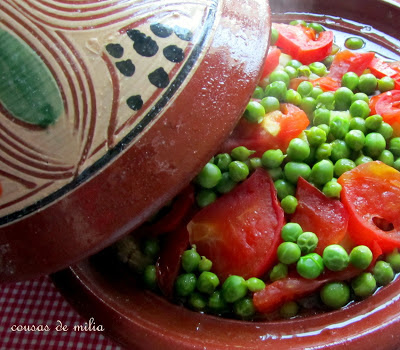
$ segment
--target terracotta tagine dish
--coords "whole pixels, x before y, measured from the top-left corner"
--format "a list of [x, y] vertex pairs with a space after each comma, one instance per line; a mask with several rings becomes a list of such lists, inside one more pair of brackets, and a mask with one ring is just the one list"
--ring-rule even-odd
[[0, 134], [0, 282], [21, 280], [56, 271], [100, 250], [131, 230], [157, 211], [164, 203], [174, 197], [212, 155], [215, 149], [231, 131], [244, 109], [258, 80], [267, 49], [269, 30], [269, 10], [267, 2], [259, 0], [250, 1], [243, 4], [239, 1], [114, 1], [41, 1], [5, 0], [0, 3]]
[[[131, 349], [218, 349], [235, 348], [258, 349], [318, 349], [397, 349], [400, 345], [400, 339], [398, 331], [400, 320], [399, 280], [395, 279], [392, 283], [365, 300], [353, 303], [340, 310], [321, 313], [285, 320], [244, 321], [222, 318], [193, 311], [174, 304], [153, 292], [144, 290], [132, 274], [118, 267], [109, 256], [110, 251], [106, 250], [53, 276], [54, 281], [71, 303], [88, 319], [92, 317], [104, 326], [108, 335], [118, 343]], [[338, 1], [334, 2], [298, 1], [284, 1], [272, 0], [270, 4], [272, 15], [272, 21], [287, 23], [295, 19], [302, 19], [308, 22], [317, 22], [337, 32], [362, 36], [368, 43], [372, 51], [378, 52], [394, 59], [398, 59], [399, 51], [397, 38], [400, 28], [398, 22], [387, 19], [400, 16], [400, 6], [392, 2], [382, 1]]]

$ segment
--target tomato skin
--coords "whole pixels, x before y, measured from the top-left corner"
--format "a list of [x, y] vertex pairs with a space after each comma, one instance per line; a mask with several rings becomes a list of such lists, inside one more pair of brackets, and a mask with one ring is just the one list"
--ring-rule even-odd
[[275, 46], [271, 46], [273, 47], [270, 47], [264, 65], [263, 72], [261, 76], [261, 80], [267, 77], [279, 64], [280, 54], [281, 56], [281, 50]]
[[276, 254], [277, 248], [281, 241], [280, 232], [284, 222], [284, 213], [279, 204], [273, 182], [266, 171], [258, 168], [249, 178], [230, 192], [224, 195], [208, 206], [199, 211], [188, 224], [189, 237], [190, 243], [196, 245], [198, 253], [207, 257], [213, 262], [213, 270], [222, 281], [230, 275], [239, 275], [246, 279], [250, 277], [259, 277], [276, 262]]
[[242, 118], [229, 138], [224, 142], [219, 151], [220, 153], [229, 152], [234, 148], [240, 146], [244, 146], [252, 150], [256, 151], [256, 156], [261, 156], [267, 149], [280, 149], [285, 151], [291, 139], [298, 136], [306, 129], [309, 124], [309, 119], [303, 110], [292, 104], [282, 103], [281, 110], [267, 113], [262, 122], [258, 124], [251, 123]]
[[323, 250], [327, 245], [339, 243], [345, 237], [348, 221], [348, 212], [340, 201], [336, 199], [326, 197], [321, 191], [302, 178], [298, 179], [296, 197], [298, 200], [298, 205], [295, 212], [291, 217], [291, 221], [299, 223], [303, 230], [314, 232], [318, 237], [319, 241], [315, 253], [322, 254]]
[[339, 88], [341, 87], [341, 81], [328, 76], [324, 76], [326, 77], [321, 77], [313, 80], [311, 81], [314, 86], [319, 86], [322, 90], [326, 92], [329, 91], [335, 91]]
[[371, 114], [377, 114], [382, 115], [383, 121], [391, 125], [393, 129], [393, 136], [400, 136], [400, 90], [394, 90], [386, 92], [377, 95], [372, 97], [370, 100], [369, 106], [371, 110]]
[[317, 39], [314, 30], [301, 26], [296, 26], [279, 23], [273, 23], [273, 27], [278, 30], [279, 34], [276, 44], [282, 51], [303, 63], [307, 65], [313, 62], [324, 60], [331, 52], [334, 36], [332, 31], [327, 31], [321, 32]]
[[[349, 213], [349, 220], [348, 231], [353, 241], [357, 244], [363, 244], [370, 247], [374, 244], [378, 244], [384, 253], [391, 252], [395, 247], [400, 248], [400, 172], [389, 166], [379, 161], [375, 161], [359, 165], [359, 166], [343, 174], [339, 177], [338, 181], [342, 186], [341, 200]], [[388, 225], [392, 230], [382, 230], [373, 222], [377, 222], [375, 218], [383, 218]]]
[[392, 67], [389, 63], [384, 61], [380, 58], [374, 57], [370, 64], [368, 68], [369, 68], [372, 74], [374, 74], [377, 78], [381, 78], [385, 76], [392, 77], [395, 83], [395, 89], [400, 89], [400, 72], [393, 68]]
[[336, 80], [341, 81], [344, 74], [350, 71], [360, 75], [369, 67], [371, 62], [375, 56], [374, 52], [359, 53], [355, 53], [348, 50], [344, 50], [337, 53], [331, 65], [328, 76]]

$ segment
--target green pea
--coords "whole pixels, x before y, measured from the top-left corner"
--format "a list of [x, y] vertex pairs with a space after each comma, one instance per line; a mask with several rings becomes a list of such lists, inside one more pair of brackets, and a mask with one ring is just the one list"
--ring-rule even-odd
[[277, 195], [279, 199], [280, 200], [281, 200], [287, 196], [290, 195], [294, 196], [295, 194], [295, 190], [296, 190], [294, 185], [288, 181], [283, 179], [279, 179], [274, 182], [274, 185], [277, 191]]
[[265, 288], [265, 284], [263, 280], [260, 279], [255, 277], [250, 277], [246, 282], [247, 286], [249, 291], [254, 292], [256, 292], [264, 289]]
[[330, 54], [330, 55], [326, 57], [323, 61], [323, 63], [327, 66], [328, 70], [331, 65], [335, 57], [334, 54]]
[[400, 157], [396, 159], [393, 164], [393, 168], [394, 168], [399, 171], [400, 171]]
[[156, 289], [157, 285], [157, 276], [156, 269], [155, 265], [147, 265], [144, 270], [143, 273], [143, 281], [145, 285], [148, 289], [152, 289], [152, 290]]
[[384, 261], [380, 260], [381, 261], [377, 261], [373, 269], [373, 274], [378, 284], [383, 286], [388, 284], [393, 280], [394, 276], [394, 272], [390, 264]]
[[221, 290], [217, 290], [209, 297], [208, 302], [208, 306], [212, 311], [217, 312], [222, 312], [228, 309], [228, 305], [224, 298], [223, 297], [222, 292]]
[[341, 245], [333, 244], [326, 247], [323, 252], [323, 259], [325, 267], [332, 271], [340, 271], [344, 269], [348, 266], [349, 262], [349, 256], [345, 249]]
[[378, 80], [377, 85], [378, 89], [380, 92], [384, 92], [389, 91], [395, 89], [395, 83], [394, 79], [388, 76], [385, 76]]
[[295, 138], [290, 141], [290, 142], [286, 152], [287, 152], [288, 157], [293, 161], [300, 162], [307, 158], [309, 156], [310, 152], [310, 148], [307, 142], [299, 138]]
[[310, 175], [311, 171], [311, 169], [309, 165], [304, 163], [291, 161], [291, 162], [286, 163], [284, 167], [284, 174], [287, 180], [294, 184], [297, 184], [298, 178], [302, 177], [307, 180]]
[[392, 137], [393, 133], [393, 129], [391, 125], [385, 122], [382, 122], [380, 126], [377, 130], [377, 132], [381, 134], [385, 139], [385, 140], [389, 140]]
[[334, 198], [340, 198], [340, 194], [342, 189], [342, 187], [337, 181], [331, 180], [332, 181], [328, 181], [323, 187], [322, 191], [327, 197]]
[[324, 92], [318, 96], [316, 100], [317, 108], [322, 108], [330, 110], [333, 110], [335, 107], [335, 97], [334, 93], [330, 92]]
[[144, 241], [143, 245], [142, 250], [145, 255], [153, 259], [157, 257], [159, 253], [160, 249], [160, 244], [157, 238], [148, 238]]
[[283, 242], [278, 246], [277, 253], [278, 259], [281, 263], [289, 265], [298, 261], [301, 255], [301, 251], [299, 246], [296, 244], [292, 242]]
[[212, 266], [212, 261], [207, 258], [204, 256], [202, 256], [200, 261], [198, 265], [198, 269], [200, 272], [209, 271], [211, 270]]
[[362, 100], [355, 100], [351, 105], [349, 109], [351, 116], [355, 118], [355, 117], [359, 117], [364, 119], [368, 117], [370, 113], [370, 109], [368, 103]]
[[365, 74], [362, 74], [359, 78], [358, 89], [368, 95], [370, 95], [374, 93], [377, 87], [377, 79], [373, 74], [369, 73]]
[[314, 29], [314, 30], [316, 33], [320, 33], [326, 30], [324, 28], [321, 24], [314, 22], [307, 24], [308, 27]]
[[263, 119], [265, 115], [265, 110], [264, 108], [259, 102], [255, 101], [250, 101], [248, 104], [244, 113], [244, 118], [250, 122], [253, 123], [260, 123]]
[[350, 124], [349, 129], [352, 130], [359, 130], [363, 132], [365, 134], [367, 133], [367, 129], [365, 124], [365, 120], [363, 118], [359, 117], [355, 117], [350, 120]]
[[257, 86], [254, 91], [252, 95], [252, 98], [261, 100], [264, 96], [264, 89], [262, 87], [258, 86]]
[[302, 110], [303, 109], [307, 116], [312, 116], [317, 106], [317, 104], [316, 99], [313, 98], [309, 96], [303, 98], [299, 106]]
[[321, 185], [321, 186], [325, 184], [333, 178], [334, 167], [331, 161], [327, 160], [322, 160], [316, 163], [315, 163], [311, 170], [310, 178], [312, 182], [316, 184], [317, 185]]
[[276, 167], [278, 168], [272, 168], [267, 170], [271, 178], [274, 182], [278, 180], [283, 178], [283, 171], [281, 167]]
[[286, 66], [288, 66], [292, 67], [296, 69], [300, 68], [302, 65], [303, 64], [299, 61], [294, 59], [291, 60], [290, 59]]
[[359, 79], [358, 75], [356, 73], [352, 72], [346, 72], [343, 76], [341, 82], [342, 87], [345, 87], [353, 91], [358, 87]]
[[268, 169], [271, 169], [279, 167], [282, 163], [285, 157], [283, 153], [280, 149], [275, 149], [277, 150], [268, 150], [264, 152], [261, 158], [262, 166]]
[[355, 161], [356, 166], [373, 161], [374, 160], [370, 157], [364, 155], [360, 155]]
[[207, 298], [203, 295], [202, 294], [195, 291], [194, 292], [190, 294], [189, 299], [188, 301], [190, 306], [194, 309], [199, 311], [204, 309], [207, 305]]
[[194, 272], [198, 267], [201, 258], [200, 256], [194, 247], [191, 249], [187, 250], [183, 253], [181, 258], [182, 268], [187, 272]]
[[283, 304], [279, 311], [281, 317], [284, 318], [288, 319], [296, 316], [297, 315], [299, 311], [299, 307], [297, 303], [293, 301], [290, 301]]
[[219, 284], [219, 280], [216, 274], [213, 273], [208, 271], [203, 271], [199, 276], [197, 280], [196, 286], [198, 291], [202, 293], [208, 294], [212, 294], [215, 290]]
[[360, 245], [353, 248], [350, 253], [349, 258], [350, 263], [357, 268], [361, 269], [365, 269], [371, 264], [373, 257], [372, 250], [371, 252], [370, 248], [364, 245]]
[[351, 50], [357, 50], [362, 48], [365, 46], [365, 42], [362, 38], [356, 37], [351, 37], [346, 39], [344, 44], [346, 48], [350, 49]]
[[308, 142], [310, 146], [314, 146], [316, 147], [326, 142], [327, 135], [326, 135], [325, 131], [320, 128], [314, 126], [307, 130], [306, 129], [306, 134]]
[[196, 179], [200, 186], [209, 189], [215, 186], [220, 180], [222, 176], [222, 175], [221, 171], [217, 165], [211, 163], [207, 163], [203, 168], [198, 175]]
[[306, 66], [307, 65], [303, 65], [298, 68], [298, 74], [301, 78], [301, 76], [309, 78], [310, 77], [312, 73], [310, 67]]
[[319, 160], [328, 159], [331, 155], [332, 149], [332, 145], [329, 143], [324, 143], [319, 146], [318, 146], [316, 150], [315, 155], [316, 160], [321, 161]]
[[311, 97], [315, 99], [324, 92], [319, 86], [314, 86], [312, 90], [310, 96]]
[[282, 81], [275, 81], [273, 82], [267, 86], [265, 92], [266, 96], [271, 96], [277, 98], [280, 102], [284, 102], [286, 97], [287, 89], [286, 83]]
[[303, 233], [298, 237], [297, 242], [297, 243], [301, 250], [302, 254], [308, 254], [313, 252], [317, 246], [318, 244], [318, 238], [316, 234], [312, 232], [308, 231]]
[[234, 181], [230, 178], [229, 172], [224, 172], [223, 174], [222, 172], [222, 177], [218, 184], [216, 185], [215, 189], [218, 193], [223, 194], [230, 192], [236, 185], [238, 183]]
[[238, 146], [231, 151], [231, 156], [234, 160], [238, 160], [243, 162], [247, 160], [249, 157], [250, 156], [255, 153], [255, 151], [247, 149], [245, 146]]
[[329, 282], [323, 286], [320, 292], [320, 296], [323, 303], [329, 307], [334, 309], [338, 309], [346, 305], [350, 300], [350, 289], [348, 285], [344, 282]]
[[270, 83], [276, 82], [277, 81], [284, 82], [286, 85], [287, 88], [289, 86], [290, 78], [288, 74], [283, 70], [278, 69], [276, 70], [275, 70], [270, 74], [269, 79]]
[[214, 159], [214, 164], [218, 166], [218, 167], [221, 171], [227, 171], [230, 163], [231, 163], [232, 159], [230, 155], [227, 153], [221, 153], [217, 155], [216, 155]]
[[389, 263], [392, 268], [395, 272], [400, 272], [400, 254], [397, 248], [395, 248], [392, 252], [386, 255], [386, 262]]
[[296, 26], [299, 25], [303, 26], [307, 26], [307, 23], [303, 20], [294, 20], [292, 21], [288, 24]]
[[284, 70], [288, 75], [290, 79], [296, 78], [298, 75], [298, 70], [295, 68], [291, 66], [286, 66], [284, 69]]
[[310, 95], [314, 87], [312, 83], [308, 81], [303, 81], [298, 85], [297, 90], [297, 91], [302, 97], [306, 97]]
[[[357, 100], [361, 100], [367, 103], [369, 103], [369, 98], [367, 94], [360, 92], [358, 92], [354, 94], [352, 98], [352, 103]], [[357, 81], [358, 83], [358, 80]]]
[[249, 174], [249, 169], [247, 165], [243, 162], [239, 161], [234, 161], [229, 164], [229, 175], [232, 180], [236, 182], [239, 182], [245, 180]]
[[383, 150], [379, 156], [378, 159], [387, 165], [392, 166], [394, 165], [394, 155], [388, 150]]
[[352, 90], [346, 87], [340, 87], [340, 88], [336, 90], [334, 94], [335, 98], [335, 109], [341, 111], [345, 111], [349, 109], [352, 103], [353, 94]]
[[310, 64], [309, 63], [309, 67], [312, 73], [316, 74], [321, 77], [326, 75], [327, 73], [327, 67], [321, 62], [314, 62]]
[[365, 120], [365, 124], [367, 128], [368, 129], [374, 131], [378, 130], [381, 125], [383, 120], [381, 116], [379, 115], [374, 115], [367, 117]]
[[195, 274], [191, 273], [186, 273], [178, 276], [175, 282], [175, 286], [176, 294], [181, 297], [189, 296], [195, 290], [196, 286], [196, 282], [197, 280]]
[[315, 279], [323, 272], [324, 268], [323, 260], [321, 256], [316, 253], [310, 253], [303, 256], [298, 260], [296, 267], [297, 272], [303, 277], [307, 279]]
[[278, 99], [276, 97], [272, 96], [268, 96], [261, 99], [260, 104], [264, 107], [265, 113], [267, 113], [281, 109], [280, 108], [280, 103]]
[[199, 207], [203, 208], [213, 203], [217, 199], [217, 195], [216, 194], [213, 190], [207, 189], [203, 189], [198, 192], [196, 196], [196, 202]]
[[284, 198], [283, 198], [281, 202], [281, 206], [285, 213], [288, 214], [293, 214], [296, 210], [298, 203], [297, 198], [293, 196], [289, 195]]
[[277, 29], [273, 27], [271, 28], [270, 45], [275, 45], [275, 44], [277, 41], [279, 37], [279, 33]]
[[331, 135], [335, 138], [338, 139], [343, 139], [346, 135], [349, 130], [350, 126], [350, 121], [346, 118], [339, 116], [334, 116], [331, 120], [329, 126]]
[[342, 158], [350, 158], [351, 153], [350, 149], [347, 145], [344, 140], [342, 140], [336, 139], [338, 140], [334, 140], [331, 144], [332, 146], [331, 159], [334, 163], [338, 160]]
[[247, 318], [254, 315], [256, 310], [254, 305], [253, 302], [252, 298], [246, 297], [235, 302], [233, 306], [233, 311], [234, 309], [235, 314], [243, 318]]
[[282, 239], [287, 242], [297, 242], [298, 237], [303, 233], [303, 231], [301, 227], [298, 223], [290, 222], [288, 223], [287, 223], [282, 227], [281, 234]]
[[321, 124], [326, 124], [328, 125], [330, 121], [331, 111], [327, 109], [323, 108], [319, 108], [314, 111], [313, 119], [313, 123], [316, 127], [317, 126]]
[[363, 149], [365, 153], [369, 156], [373, 158], [377, 158], [386, 147], [386, 141], [382, 135], [378, 133], [374, 132], [373, 132], [366, 135], [364, 148]]
[[297, 106], [298, 106], [301, 104], [302, 100], [302, 98], [300, 94], [296, 91], [292, 89], [289, 89], [286, 94], [286, 102], [289, 103], [293, 104]]
[[393, 154], [395, 157], [399, 157], [400, 155], [400, 137], [395, 137], [391, 139], [389, 143], [389, 149]]
[[351, 282], [351, 286], [356, 296], [363, 298], [367, 297], [373, 294], [376, 289], [377, 284], [375, 279], [373, 275], [368, 272], [364, 272], [358, 276]]
[[273, 282], [283, 278], [287, 277], [288, 273], [288, 266], [285, 264], [280, 262], [273, 267], [269, 275], [270, 280]]
[[349, 148], [350, 148], [355, 151], [359, 151], [364, 147], [365, 141], [365, 136], [363, 132], [359, 130], [355, 129], [356, 130], [350, 130], [345, 136], [345, 141]]
[[234, 275], [230, 275], [225, 281], [222, 286], [222, 295], [225, 300], [229, 303], [233, 303], [238, 300], [242, 298], [247, 294], [248, 290], [246, 282], [243, 277]]
[[262, 162], [260, 157], [253, 157], [249, 159], [249, 165], [248, 165], [250, 170], [254, 170], [262, 167]]
[[352, 160], [344, 158], [342, 158], [337, 161], [334, 166], [334, 173], [337, 178], [341, 176], [344, 173], [351, 170], [356, 167], [356, 165]]

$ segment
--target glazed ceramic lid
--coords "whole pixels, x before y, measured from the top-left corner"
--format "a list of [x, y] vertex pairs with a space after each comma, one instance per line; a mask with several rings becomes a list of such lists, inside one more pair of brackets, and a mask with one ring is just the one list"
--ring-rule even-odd
[[3, 0], [0, 6], [0, 282], [26, 279], [56, 271], [98, 251], [132, 230], [154, 213], [189, 182], [232, 130], [243, 111], [257, 82], [267, 49], [270, 27], [268, 2], [264, 0], [242, 0], [157, 1], [149, 2], [134, 0], [67, 2], [28, 2], [21, 0]]

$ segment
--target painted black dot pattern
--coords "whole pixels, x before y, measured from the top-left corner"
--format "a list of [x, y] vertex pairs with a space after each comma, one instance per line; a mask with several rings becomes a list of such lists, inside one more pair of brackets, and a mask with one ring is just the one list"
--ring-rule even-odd
[[135, 95], [130, 97], [129, 97], [126, 102], [129, 108], [130, 108], [135, 111], [137, 111], [141, 109], [143, 105], [143, 101], [140, 95]]
[[136, 52], [140, 55], [146, 57], [151, 57], [155, 55], [158, 51], [159, 48], [156, 42], [149, 36], [135, 29], [132, 29], [127, 31], [127, 35], [128, 35], [130, 39], [134, 41], [133, 47]]
[[169, 84], [169, 77], [167, 73], [164, 69], [165, 68], [160, 67], [148, 75], [148, 80], [149, 78], [150, 83], [158, 88], [164, 88], [168, 86]]
[[176, 63], [183, 61], [184, 57], [184, 53], [182, 49], [175, 45], [169, 45], [163, 49], [163, 53], [165, 58], [170, 61]]
[[[177, 63], [184, 61], [185, 57], [185, 51], [177, 45], [173, 44], [165, 46], [162, 40], [169, 37], [173, 34], [182, 41], [191, 41], [193, 37], [193, 33], [189, 30], [185, 28], [177, 26], [172, 27], [165, 24], [157, 23], [150, 24], [151, 35], [147, 35], [138, 29], [127, 29], [126, 34], [133, 42], [133, 46], [131, 46], [136, 53], [146, 59], [155, 59], [155, 56], [160, 53], [164, 59], [170, 62]], [[114, 65], [122, 75], [126, 77], [131, 77], [136, 74], [137, 68], [132, 60], [129, 56], [122, 59], [124, 55], [129, 55], [129, 50], [118, 43], [108, 43], [105, 47], [108, 54], [117, 60]], [[170, 82], [170, 78], [167, 72], [163, 67], [159, 67], [150, 73], [146, 72], [139, 72], [142, 76], [146, 74], [150, 84], [159, 89], [163, 89], [169, 86]], [[145, 102], [140, 94], [136, 90], [136, 94], [132, 94], [126, 101], [127, 106], [134, 111], [140, 110], [143, 106]], [[166, 46], [161, 51], [160, 47]]]
[[153, 33], [158, 37], [162, 38], [166, 38], [170, 36], [173, 32], [173, 29], [170, 27], [166, 25], [159, 23], [155, 23], [151, 25], [150, 24], [150, 28]]
[[109, 54], [113, 57], [116, 58], [120, 58], [123, 56], [124, 52], [124, 51], [123, 47], [119, 44], [115, 44], [111, 43], [111, 44], [106, 45], [106, 49]]
[[126, 59], [128, 60], [116, 62], [115, 64], [118, 70], [125, 76], [129, 77], [133, 75], [135, 71], [135, 66], [132, 61], [131, 59]]

